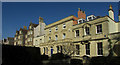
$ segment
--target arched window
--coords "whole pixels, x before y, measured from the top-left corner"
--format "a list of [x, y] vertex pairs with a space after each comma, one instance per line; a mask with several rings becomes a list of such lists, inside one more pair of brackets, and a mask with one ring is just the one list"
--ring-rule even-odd
[[56, 34], [55, 36], [55, 40], [58, 40], [58, 36]]
[[65, 39], [66, 35], [67, 34], [63, 33], [63, 39]]

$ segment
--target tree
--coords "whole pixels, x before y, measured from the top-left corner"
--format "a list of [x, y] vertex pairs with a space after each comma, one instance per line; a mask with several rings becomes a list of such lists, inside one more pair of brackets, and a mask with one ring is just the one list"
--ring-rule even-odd
[[75, 45], [71, 43], [66, 44], [68, 45], [63, 45], [63, 49], [64, 53], [70, 56], [76, 52]]
[[113, 49], [117, 42], [118, 43], [120, 40], [120, 33], [118, 33], [116, 34], [110, 35], [108, 39], [109, 45], [109, 55], [110, 57], [114, 55], [114, 50]]

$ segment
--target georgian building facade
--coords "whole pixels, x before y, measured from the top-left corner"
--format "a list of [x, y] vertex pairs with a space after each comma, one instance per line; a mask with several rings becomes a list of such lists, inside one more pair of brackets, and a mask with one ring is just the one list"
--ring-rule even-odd
[[38, 24], [35, 24], [31, 22], [27, 31], [27, 34], [25, 36], [25, 46], [33, 46], [33, 42], [34, 34], [34, 28], [38, 26]]
[[[84, 56], [90, 56], [88, 57], [99, 56], [108, 56], [109, 54], [109, 47], [110, 43], [109, 40], [111, 39], [113, 43], [118, 39], [114, 40], [112, 39], [117, 37], [116, 36], [117, 36], [120, 37], [120, 22], [115, 22], [114, 19], [114, 13], [111, 5], [110, 5], [108, 13], [109, 13], [109, 16], [101, 16], [103, 17], [91, 15], [86, 17], [86, 16], [85, 12], [79, 9], [78, 10], [78, 17], [76, 17], [72, 15], [58, 21], [54, 23], [50, 24], [45, 27], [45, 43], [41, 43], [40, 46], [41, 53], [44, 54], [51, 56], [53, 54], [58, 53], [62, 53], [67, 54], [72, 56], [72, 58], [80, 58]], [[119, 19], [120, 21], [120, 17], [119, 15]], [[115, 37], [114, 32], [116, 35]]]
[[[90, 15], [86, 17], [85, 11], [82, 11], [79, 7], [78, 12], [78, 17], [77, 17], [73, 15], [67, 17], [55, 22], [51, 24], [47, 25], [43, 22], [43, 18], [41, 17], [39, 17], [39, 24], [36, 24], [30, 23], [29, 28], [27, 31], [27, 27], [21, 28], [20, 29], [18, 32], [17, 30], [14, 39], [14, 45], [28, 46], [32, 46], [39, 47], [40, 49], [41, 54], [44, 54], [50, 56], [53, 54], [60, 53], [67, 54], [71, 56], [73, 57], [71, 58], [77, 58], [79, 59], [83, 57], [84, 56], [94, 57], [95, 56], [108, 56], [110, 52], [109, 52], [111, 48], [110, 49], [110, 45], [113, 46], [119, 44], [118, 42], [120, 42], [120, 10], [119, 13], [119, 22], [114, 21], [114, 12], [111, 5], [110, 4], [108, 12], [109, 14], [110, 15], [102, 16], [98, 16]], [[115, 56], [118, 54], [114, 53]], [[110, 44], [113, 43], [112, 45]]]

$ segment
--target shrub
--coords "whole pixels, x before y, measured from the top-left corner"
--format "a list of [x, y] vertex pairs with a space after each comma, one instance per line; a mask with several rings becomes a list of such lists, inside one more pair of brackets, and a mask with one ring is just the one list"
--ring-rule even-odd
[[69, 64], [74, 65], [82, 65], [82, 60], [78, 59], [71, 59], [70, 61], [71, 63]]
[[71, 57], [62, 53], [56, 53], [58, 54], [54, 54], [52, 55], [50, 60], [60, 60], [69, 58]]

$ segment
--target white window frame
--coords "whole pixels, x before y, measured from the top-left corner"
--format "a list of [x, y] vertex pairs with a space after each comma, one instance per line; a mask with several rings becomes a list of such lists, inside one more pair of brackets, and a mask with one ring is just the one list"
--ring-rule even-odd
[[63, 29], [65, 29], [66, 28], [66, 24], [64, 23], [63, 25]]
[[[85, 35], [88, 35], [90, 34], [90, 28], [91, 27], [85, 27], [84, 32], [85, 30]], [[86, 28], [88, 28], [87, 30], [86, 32]], [[89, 32], [89, 33], [89, 34], [86, 33]], [[89, 28], [89, 31], [88, 30]]]
[[[79, 19], [78, 22], [78, 24], [83, 23], [83, 19]], [[82, 22], [79, 22], [80, 21]]]
[[49, 40], [51, 40], [51, 37], [49, 37]]
[[[97, 26], [101, 25], [102, 26], [102, 25], [103, 24], [100, 24], [96, 25], [96, 34], [99, 34], [103, 32], [104, 31], [100, 32], [97, 32], [98, 29]], [[99, 31], [102, 30], [102, 27], [100, 28]]]
[[60, 50], [58, 45], [57, 47], [56, 45], [57, 49], [57, 53], [59, 53], [59, 49]]
[[63, 39], [67, 38], [66, 37], [66, 34], [64, 32], [63, 34]]
[[[77, 44], [76, 46], [76, 52], [79, 52], [77, 53], [79, 54], [75, 53], [77, 54], [75, 55], [80, 55], [80, 45]], [[78, 45], [79, 47], [77, 48]]]
[[58, 26], [56, 26], [55, 29], [55, 31], [58, 31]]
[[[97, 55], [99, 56], [103, 56], [103, 44], [102, 42], [98, 42], [97, 44]], [[102, 44], [102, 48], [101, 48], [98, 47], [98, 44]], [[102, 53], [102, 54], [99, 54], [98, 51], [99, 53], [99, 49], [101, 49]]]
[[42, 39], [40, 39], [40, 43], [42, 43]]
[[45, 47], [43, 47], [43, 54], [45, 54]]
[[55, 40], [58, 40], [58, 35], [55, 35]]
[[[89, 57], [90, 53], [90, 43], [89, 43], [85, 45], [86, 51], [86, 55], [88, 55]], [[89, 45], [89, 49], [88, 50], [87, 45]], [[89, 54], [87, 54], [87, 51], [89, 51]]]
[[48, 56], [48, 47], [46, 47], [46, 53]]
[[[80, 30], [76, 30], [75, 31], [75, 37], [79, 37], [80, 36], [79, 31], [77, 34], [77, 31], [78, 31]], [[76, 35], [78, 34], [79, 36]]]

